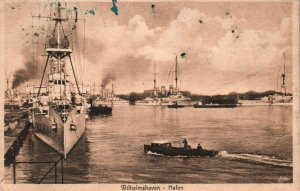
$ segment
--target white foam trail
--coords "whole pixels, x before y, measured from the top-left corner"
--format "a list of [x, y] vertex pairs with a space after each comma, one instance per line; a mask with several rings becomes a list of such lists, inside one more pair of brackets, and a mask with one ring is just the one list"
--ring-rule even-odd
[[156, 153], [149, 151], [148, 150], [147, 154], [152, 155], [160, 156], [164, 156], [164, 155]]
[[240, 153], [242, 154], [233, 154], [229, 153], [226, 151], [219, 151], [217, 155], [226, 158], [228, 158], [238, 160], [248, 161], [251, 162], [263, 164], [267, 164], [277, 166], [289, 167], [293, 167], [293, 162], [289, 160], [285, 160], [277, 158], [273, 156], [260, 155], [250, 154], [244, 153], [246, 154]]
[[[162, 154], [155, 153], [150, 151], [149, 151], [148, 150], [147, 154], [152, 155], [161, 156], [166, 157], [170, 157]], [[177, 155], [175, 156], [171, 156], [174, 158], [186, 158], [189, 156]]]

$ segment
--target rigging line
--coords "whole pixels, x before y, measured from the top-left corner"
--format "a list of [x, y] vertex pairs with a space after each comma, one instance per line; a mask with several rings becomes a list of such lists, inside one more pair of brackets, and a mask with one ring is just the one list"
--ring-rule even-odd
[[85, 45], [86, 47], [85, 42], [85, 18], [84, 21], [84, 42], [83, 47], [84, 45], [83, 50], [83, 77], [84, 81], [86, 77], [86, 73], [85, 58], [85, 53], [86, 55], [85, 49]]
[[[81, 6], [80, 6], [78, 1], [76, 1], [78, 8], [80, 11], [79, 11], [84, 21], [84, 46], [83, 44], [84, 48], [83, 46], [84, 51], [83, 56], [83, 62], [81, 62], [81, 55], [79, 53], [79, 49], [80, 51], [79, 44], [78, 47], [78, 51], [79, 59], [81, 67], [81, 68], [85, 67], [81, 64], [83, 63], [84, 65], [85, 55], [85, 17], [81, 8]], [[78, 36], [76, 32], [77, 44], [78, 44]], [[84, 72], [84, 76], [85, 78], [85, 74]]]
[[52, 36], [55, 37], [57, 25], [58, 25], [58, 21], [56, 21], [55, 24], [53, 31], [53, 32]]
[[[76, 47], [75, 36], [74, 39], [72, 37], [72, 45], [73, 51], [76, 51]], [[76, 54], [71, 55], [73, 56], [74, 61], [75, 65], [77, 63], [76, 59], [77, 61], [76, 56]], [[73, 31], [74, 37], [76, 32], [76, 31], [77, 30]]]
[[[74, 33], [74, 51], [76, 51], [79, 55], [78, 51], [79, 53], [78, 49], [78, 45], [76, 39], [77, 29], [75, 29], [73, 35]], [[76, 64], [78, 59], [78, 55], [76, 54], [75, 53], [73, 57], [74, 59], [74, 64], [76, 68], [75, 69], [77, 74], [77, 70], [78, 71], [76, 66], [78, 65]]]
[[77, 79], [75, 73], [73, 65], [71, 58], [71, 57], [69, 54], [68, 57], [69, 57], [72, 69], [76, 84], [79, 95], [81, 95], [80, 89], [79, 88]]
[[[67, 21], [68, 23], [70, 35], [69, 34], [71, 41], [71, 47], [73, 51], [75, 50], [76, 52], [76, 45], [74, 41], [75, 41], [73, 37], [73, 34], [75, 37], [76, 29], [74, 29], [74, 32], [71, 27], [71, 23], [69, 19]], [[76, 56], [77, 55], [73, 54], [70, 56], [73, 57], [74, 62], [76, 65]], [[73, 20], [72, 13], [70, 16], [71, 20]]]
[[[78, 67], [80, 66], [81, 71], [82, 69], [82, 59], [80, 49], [81, 51], [79, 44], [78, 32], [76, 28], [76, 40], [77, 46], [78, 52], [77, 50], [78, 54], [77, 53], [78, 57], [78, 65], [75, 65], [76, 70], [78, 73]], [[80, 77], [82, 81], [82, 76], [80, 76]]]
[[32, 24], [31, 26], [32, 30], [31, 31], [32, 35], [31, 33], [32, 43], [32, 60], [33, 66], [32, 68], [33, 72], [32, 70], [33, 74], [34, 79], [35, 78], [35, 74], [34, 67], [35, 66], [34, 59], [34, 47], [33, 32], [33, 15], [32, 18]]
[[181, 76], [180, 76], [179, 63], [177, 66], [177, 73], [179, 81], [179, 89], [181, 89]]
[[83, 18], [84, 20], [85, 18], [83, 12], [77, 0], [76, 2], [80, 11], [80, 13]]
[[65, 16], [67, 19], [68, 15], [67, 17], [68, 11], [67, 5], [66, 1], [64, 1], [65, 5]]
[[172, 71], [172, 88], [174, 88], [174, 83], [173, 85], [174, 81], [174, 71]]
[[62, 23], [60, 22], [61, 28], [64, 36], [65, 38], [65, 34]]
[[78, 54], [74, 54], [74, 60], [75, 68], [76, 74], [78, 70], [76, 66], [77, 66], [78, 63], [80, 63], [79, 50], [78, 40], [77, 35], [77, 27], [74, 31], [74, 44], [75, 50], [77, 53]]
[[[5, 176], [4, 177], [0, 182], [1, 183], [11, 174], [8, 174]], [[13, 166], [9, 166], [7, 170], [11, 168]]]
[[[172, 65], [171, 69], [170, 70], [168, 75], [168, 78], [166, 84], [168, 84], [171, 72], [173, 76], [173, 73], [172, 73], [173, 71], [172, 71], [174, 66], [174, 63]], [[173, 81], [173, 80], [172, 80]], [[173, 83], [173, 82], [172, 82]]]
[[49, 60], [50, 54], [48, 54], [45, 66], [44, 68], [42, 77], [38, 91], [37, 97], [38, 96], [40, 95], [40, 92], [43, 80], [44, 76], [47, 66]]
[[[73, 51], [73, 44], [72, 31], [70, 22], [68, 17], [67, 15], [68, 20], [67, 21], [69, 27], [69, 31], [70, 35], [69, 36], [71, 40], [72, 44], [71, 42], [71, 47]], [[72, 18], [72, 13], [71, 15], [71, 20]]]
[[[67, 20], [66, 21], [69, 27], [68, 29], [69, 31], [69, 35], [68, 35], [71, 39], [71, 30], [70, 23], [69, 18], [70, 20], [69, 15], [71, 15], [71, 16], [72, 18], [72, 10], [71, 12], [71, 14], [70, 13], [67, 6], [67, 3], [65, 2], [66, 11], [66, 15], [65, 15]], [[71, 11], [72, 9], [70, 9]]]
[[[64, 37], [66, 36], [64, 30], [62, 22], [60, 22], [61, 27]], [[67, 14], [67, 6], [65, 9], [65, 13]], [[66, 1], [65, 4], [66, 6]]]
[[[45, 49], [45, 54], [46, 52], [47, 43], [51, 37], [50, 35], [51, 31], [51, 20], [52, 19], [47, 19], [48, 23], [47, 36], [46, 35]], [[50, 14], [50, 18], [51, 18], [51, 12]]]
[[[81, 68], [83, 68], [82, 64], [82, 60], [80, 52], [79, 41], [78, 43], [78, 38], [77, 27], [76, 29], [76, 33], [74, 33], [75, 35], [74, 34], [75, 41], [74, 45], [76, 45], [75, 48], [77, 48], [78, 54], [77, 59], [79, 64]], [[76, 1], [78, 8], [80, 11], [81, 17], [82, 15], [84, 22], [85, 20], [84, 15], [80, 6], [78, 2], [79, 1]], [[84, 24], [84, 34], [85, 32], [85, 22]], [[85, 35], [84, 37], [84, 42], [85, 40]], [[77, 67], [76, 63], [75, 66], [76, 67]], [[83, 45], [85, 46], [85, 44]], [[85, 47], [84, 48], [85, 51]], [[74, 57], [75, 59], [75, 56]]]
[[[35, 72], [37, 73], [39, 60], [39, 44], [40, 34], [41, 36], [40, 31], [40, 18], [41, 20], [40, 16], [38, 21], [38, 25], [37, 29], [38, 27], [37, 31], [38, 29], [38, 34], [37, 38], [36, 47], [37, 50], [36, 51], [37, 56], [36, 59], [37, 59], [36, 70]], [[41, 15], [40, 10], [40, 3], [38, 4], [39, 8], [39, 17], [40, 15]]]

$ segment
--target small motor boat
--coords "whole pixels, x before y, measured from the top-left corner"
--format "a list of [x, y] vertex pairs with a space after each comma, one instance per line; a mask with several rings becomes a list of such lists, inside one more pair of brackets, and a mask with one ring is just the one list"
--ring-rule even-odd
[[167, 142], [168, 143], [151, 143], [151, 145], [144, 145], [144, 152], [146, 153], [150, 152], [167, 156], [178, 156], [197, 157], [204, 157], [209, 156], [207, 157], [212, 157], [218, 154], [218, 151], [211, 150], [207, 150], [203, 149], [199, 144], [198, 147], [195, 149], [193, 149], [188, 145], [186, 143], [184, 147], [173, 147], [172, 144]]

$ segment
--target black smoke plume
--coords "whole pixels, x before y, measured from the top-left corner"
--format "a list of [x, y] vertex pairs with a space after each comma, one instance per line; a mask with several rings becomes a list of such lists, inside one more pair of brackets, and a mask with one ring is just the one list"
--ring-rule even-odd
[[24, 68], [20, 69], [17, 70], [13, 75], [12, 87], [13, 89], [18, 87], [22, 84], [31, 80], [37, 79], [41, 79], [42, 75], [42, 71], [45, 63], [41, 62], [38, 62], [38, 60], [36, 58], [33, 60], [27, 57], [29, 56], [27, 55], [32, 55], [32, 52], [29, 50], [31, 49], [27, 47], [27, 50], [26, 47], [23, 51], [24, 58], [27, 58], [29, 59], [25, 60]]
[[105, 73], [104, 72], [104, 77], [103, 77], [101, 85], [104, 90], [109, 83], [110, 82], [116, 79], [115, 75], [113, 73], [109, 72]]

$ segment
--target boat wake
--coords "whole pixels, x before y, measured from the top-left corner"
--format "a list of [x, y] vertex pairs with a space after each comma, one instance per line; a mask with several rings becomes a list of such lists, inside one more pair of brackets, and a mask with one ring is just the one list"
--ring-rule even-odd
[[[160, 154], [153, 152], [149, 151], [145, 154], [152, 155], [165, 157], [169, 157], [168, 156], [161, 154]], [[180, 155], [176, 156], [172, 156], [175, 158], [185, 158], [188, 156], [183, 156]]]
[[246, 154], [242, 153], [238, 154], [233, 154], [229, 153], [226, 151], [219, 151], [218, 156], [219, 156], [230, 159], [248, 162], [260, 164], [265, 164], [277, 166], [288, 167], [293, 167], [293, 162], [290, 160], [284, 160], [274, 156], [259, 155], [253, 154]]

